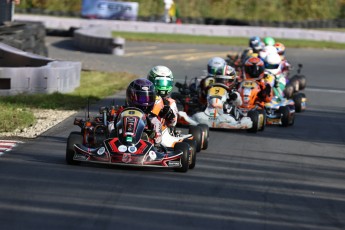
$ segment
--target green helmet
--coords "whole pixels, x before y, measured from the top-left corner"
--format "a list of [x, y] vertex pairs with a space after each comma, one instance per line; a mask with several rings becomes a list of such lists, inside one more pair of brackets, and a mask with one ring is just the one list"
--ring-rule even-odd
[[173, 75], [170, 69], [164, 66], [154, 66], [150, 71], [147, 77], [154, 85], [156, 90], [157, 95], [164, 97], [166, 96], [172, 91], [173, 87]]
[[265, 37], [263, 40], [264, 44], [267, 46], [274, 46], [275, 42], [275, 40], [271, 37]]

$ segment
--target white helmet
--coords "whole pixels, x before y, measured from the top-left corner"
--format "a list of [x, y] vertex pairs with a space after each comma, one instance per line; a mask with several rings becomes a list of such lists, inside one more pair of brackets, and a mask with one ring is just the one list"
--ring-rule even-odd
[[264, 60], [265, 60], [265, 59], [269, 54], [274, 53], [278, 53], [277, 49], [275, 48], [277, 47], [271, 46], [265, 46], [263, 50], [259, 52], [259, 57]]
[[209, 76], [214, 76], [218, 70], [223, 69], [223, 68], [226, 64], [226, 61], [222, 58], [218, 57], [214, 57], [209, 60], [207, 66], [207, 71]]
[[280, 56], [276, 51], [275, 53], [271, 53], [267, 55], [264, 62], [265, 64], [265, 69], [271, 73], [276, 75], [281, 73], [281, 60]]

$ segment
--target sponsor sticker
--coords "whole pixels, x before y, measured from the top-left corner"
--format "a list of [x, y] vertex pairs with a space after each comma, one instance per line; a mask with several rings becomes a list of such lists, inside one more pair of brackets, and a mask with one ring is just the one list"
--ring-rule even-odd
[[134, 146], [130, 146], [129, 148], [128, 146], [128, 151], [131, 153], [133, 153], [137, 151], [137, 148]]
[[129, 153], [124, 153], [122, 158], [122, 162], [126, 163], [130, 163], [132, 161], [131, 156], [131, 154]]
[[119, 151], [122, 152], [126, 152], [127, 151], [127, 147], [124, 145], [120, 145], [118, 148]]
[[150, 151], [149, 154], [149, 158], [150, 156], [151, 160], [155, 160], [157, 157], [156, 153], [154, 151]]
[[100, 147], [102, 148], [98, 149], [97, 154], [100, 156], [104, 154], [105, 152], [105, 148], [104, 147]]
[[132, 137], [126, 137], [126, 141], [128, 142], [132, 142], [133, 138], [132, 140]]
[[169, 161], [168, 164], [170, 166], [179, 166], [180, 164], [180, 162], [178, 161]]

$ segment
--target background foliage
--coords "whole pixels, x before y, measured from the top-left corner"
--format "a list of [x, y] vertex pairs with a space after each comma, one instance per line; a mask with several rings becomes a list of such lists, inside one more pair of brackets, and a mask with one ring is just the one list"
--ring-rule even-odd
[[[277, 21], [291, 21], [323, 19], [341, 19], [345, 18], [345, 0], [259, 0], [187, 0], [175, 0], [182, 18], [205, 18], [226, 19], [228, 18], [242, 20], [254, 20]], [[37, 8], [49, 11], [58, 11], [79, 13], [81, 9], [82, 0], [21, 0], [21, 4], [17, 8], [22, 9]], [[127, 0], [134, 2], [139, 2], [139, 16], [144, 17], [163, 15], [164, 9], [164, 5], [163, 0]]]

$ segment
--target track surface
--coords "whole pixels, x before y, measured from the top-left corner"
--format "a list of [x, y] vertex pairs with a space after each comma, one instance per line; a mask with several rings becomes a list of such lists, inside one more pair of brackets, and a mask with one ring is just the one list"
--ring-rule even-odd
[[[322, 230], [345, 229], [345, 98], [344, 61], [345, 51], [301, 49], [289, 49], [288, 54], [292, 64], [304, 63], [303, 73], [309, 78], [306, 92], [309, 101], [307, 111], [297, 114], [295, 126], [286, 128], [268, 126], [264, 132], [256, 134], [234, 131], [211, 131], [209, 148], [198, 155], [196, 168], [184, 174], [161, 170], [143, 170], [93, 165], [69, 166], [65, 164], [66, 139], [69, 133], [79, 129], [72, 125], [73, 117], [51, 129], [35, 140], [27, 140], [11, 151], [0, 156], [0, 229], [175, 229], [305, 229]], [[235, 48], [220, 46], [213, 46], [142, 43], [126, 42], [126, 55], [122, 57], [86, 53], [75, 51], [67, 38], [48, 38], [50, 56], [57, 59], [82, 61], [84, 68], [112, 71], [129, 71], [144, 77], [152, 66], [160, 64], [166, 65], [172, 69], [177, 80], [181, 81], [185, 75], [194, 76], [201, 74], [211, 56], [223, 56]], [[120, 102], [123, 98], [123, 93], [115, 96]], [[105, 100], [103, 104], [110, 104], [111, 98]], [[96, 112], [96, 105], [91, 112]]]

